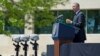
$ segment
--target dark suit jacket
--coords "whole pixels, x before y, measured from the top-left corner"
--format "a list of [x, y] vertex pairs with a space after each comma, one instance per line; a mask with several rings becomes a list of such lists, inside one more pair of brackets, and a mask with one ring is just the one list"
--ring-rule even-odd
[[75, 13], [75, 16], [74, 16], [72, 24], [74, 25], [75, 29], [75, 31], [76, 35], [74, 40], [78, 41], [82, 41], [86, 40], [85, 27], [85, 21], [86, 23], [85, 17], [83, 13], [84, 12], [79, 11], [76, 15]]

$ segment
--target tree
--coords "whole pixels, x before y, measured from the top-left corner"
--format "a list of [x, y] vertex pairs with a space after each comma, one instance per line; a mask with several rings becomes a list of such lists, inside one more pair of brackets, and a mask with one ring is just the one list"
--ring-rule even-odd
[[26, 27], [24, 26], [25, 22], [24, 17], [26, 14], [30, 14], [35, 17], [34, 18], [33, 20], [35, 20], [34, 23], [35, 21], [35, 25], [39, 27], [46, 26], [50, 25], [54, 19], [53, 13], [51, 11], [51, 7], [58, 4], [62, 4], [61, 0], [0, 0], [0, 8], [1, 6], [0, 15], [0, 33], [2, 33], [6, 34], [11, 32], [7, 31], [9, 32], [5, 31], [4, 32], [4, 27], [3, 26], [7, 24], [14, 27], [22, 28]]

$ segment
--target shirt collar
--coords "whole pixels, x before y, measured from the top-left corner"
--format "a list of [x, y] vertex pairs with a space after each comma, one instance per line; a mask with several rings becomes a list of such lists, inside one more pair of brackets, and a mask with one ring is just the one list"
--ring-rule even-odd
[[75, 14], [77, 15], [78, 14], [80, 10], [78, 10]]

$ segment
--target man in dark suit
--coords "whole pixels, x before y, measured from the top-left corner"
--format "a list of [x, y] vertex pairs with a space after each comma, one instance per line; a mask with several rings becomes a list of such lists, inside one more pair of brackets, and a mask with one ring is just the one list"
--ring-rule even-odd
[[75, 43], [84, 43], [84, 42], [86, 39], [85, 26], [85, 21], [86, 23], [85, 16], [83, 13], [83, 12], [80, 11], [80, 7], [79, 3], [73, 3], [72, 7], [74, 12], [75, 12], [75, 14], [72, 22], [70, 19], [66, 19], [66, 23], [72, 23], [74, 25], [75, 31], [75, 37], [73, 41]]

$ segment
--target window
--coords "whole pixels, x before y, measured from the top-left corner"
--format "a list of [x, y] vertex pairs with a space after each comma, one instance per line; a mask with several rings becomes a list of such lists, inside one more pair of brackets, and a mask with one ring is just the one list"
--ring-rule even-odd
[[24, 34], [24, 28], [16, 27], [17, 26], [13, 26], [7, 21], [9, 20], [5, 20], [4, 30], [11, 33], [12, 34]]
[[87, 10], [87, 32], [88, 34], [95, 33], [100, 33], [100, 10]]
[[3, 24], [3, 18], [4, 17], [0, 16], [0, 34], [2, 34], [4, 22]]
[[7, 31], [11, 33], [12, 34], [24, 34], [24, 29], [20, 28], [7, 25], [5, 27], [5, 31]]
[[[86, 18], [86, 30], [87, 34], [92, 34], [96, 33], [96, 34], [100, 33], [100, 10], [80, 10], [85, 14]], [[59, 10], [57, 11], [52, 11], [54, 12], [54, 16], [57, 17], [57, 16], [62, 14], [63, 16], [64, 24], [66, 19], [70, 19], [73, 20], [73, 18], [74, 14], [72, 10]], [[40, 29], [40, 33], [47, 34], [51, 34], [52, 32], [52, 25], [47, 27], [38, 28], [39, 31]]]
[[[0, 26], [1, 24], [0, 29], [0, 34], [4, 34], [2, 32], [3, 30], [11, 33], [12, 34], [24, 34], [24, 28], [22, 28], [11, 26], [7, 19], [6, 20], [2, 17], [0, 17], [1, 18], [0, 21]], [[2, 22], [3, 21], [5, 22]]]
[[[63, 23], [65, 23], [65, 19], [67, 18], [72, 19], [73, 18], [72, 15], [74, 15], [72, 11], [70, 10], [60, 10], [58, 11], [53, 11], [55, 17], [57, 17], [57, 16], [62, 14], [63, 16]], [[47, 26], [49, 27], [44, 27], [38, 28], [38, 26], [35, 26], [35, 33], [44, 34], [51, 34], [52, 32], [52, 25]], [[55, 19], [54, 18], [54, 20], [55, 20]]]

